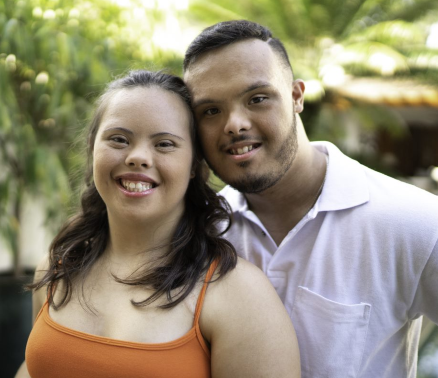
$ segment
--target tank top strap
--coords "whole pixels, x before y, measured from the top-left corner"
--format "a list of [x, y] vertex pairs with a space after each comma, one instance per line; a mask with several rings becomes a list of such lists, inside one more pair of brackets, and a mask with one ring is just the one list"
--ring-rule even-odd
[[209, 281], [210, 281], [217, 267], [219, 262], [218, 259], [212, 262], [206, 274], [203, 286], [199, 295], [195, 311], [194, 322], [194, 326], [198, 323], [202, 309], [203, 304], [205, 296]]

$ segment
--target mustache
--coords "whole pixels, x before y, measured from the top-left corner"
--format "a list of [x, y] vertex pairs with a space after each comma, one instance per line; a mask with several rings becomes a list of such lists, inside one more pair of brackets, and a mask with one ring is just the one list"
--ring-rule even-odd
[[241, 135], [239, 136], [235, 136], [231, 137], [231, 139], [229, 143], [229, 145], [236, 143], [253, 139], [252, 137], [245, 135]]

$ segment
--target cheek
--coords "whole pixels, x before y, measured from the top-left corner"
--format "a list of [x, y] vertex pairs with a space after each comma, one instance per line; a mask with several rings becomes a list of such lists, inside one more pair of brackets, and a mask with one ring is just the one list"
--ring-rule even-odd
[[218, 128], [216, 127], [206, 127], [201, 129], [199, 129], [199, 133], [201, 146], [203, 151], [205, 155], [207, 155], [211, 154], [211, 152], [215, 150], [214, 146], [218, 143], [218, 139], [219, 137], [217, 132]]
[[93, 161], [92, 160], [93, 170], [93, 178], [96, 183], [96, 175], [99, 170], [99, 157], [95, 150], [94, 149], [92, 157]]
[[96, 151], [97, 152], [93, 154], [93, 179], [97, 190], [98, 190], [99, 194], [101, 194], [101, 192], [103, 180], [102, 159], [101, 155]]
[[97, 176], [98, 176], [102, 168], [102, 163], [104, 160], [102, 153], [100, 150], [101, 149], [95, 149], [93, 155], [93, 170], [95, 178]]
[[193, 175], [193, 158], [192, 154], [185, 154], [184, 156], [180, 156], [177, 162], [179, 164], [174, 164], [168, 166], [168, 171], [169, 177], [174, 178], [175, 182], [179, 181], [177, 185], [184, 191], [186, 186], [189, 182]]
[[290, 118], [286, 113], [279, 111], [270, 112], [270, 113], [259, 118], [258, 122], [264, 125], [263, 129], [265, 134], [270, 135], [271, 138], [277, 139], [277, 138], [281, 139], [283, 136], [291, 126], [292, 122]]
[[94, 151], [93, 156], [93, 175], [96, 185], [103, 180], [109, 175], [111, 167], [114, 167], [117, 163], [117, 154], [111, 153], [106, 149], [97, 147]]

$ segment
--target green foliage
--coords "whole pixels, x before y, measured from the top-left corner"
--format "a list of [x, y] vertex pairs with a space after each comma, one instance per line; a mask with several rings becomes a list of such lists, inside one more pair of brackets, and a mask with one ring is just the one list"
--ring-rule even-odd
[[[291, 56], [296, 73], [300, 77], [307, 76], [311, 70], [315, 79], [319, 79], [318, 75], [323, 65], [327, 63], [327, 55], [333, 44], [351, 48], [344, 55], [356, 55], [356, 66], [361, 65], [365, 74], [370, 74], [368, 58], [375, 50], [395, 59], [397, 67], [401, 67], [400, 73], [415, 67], [414, 62], [407, 59], [407, 54], [413, 49], [424, 48], [429, 24], [438, 18], [438, 3], [434, 0], [413, 0], [408, 2], [400, 0], [266, 0], [255, 2], [248, 0], [235, 1], [227, 0], [196, 0], [191, 3], [191, 9], [206, 25], [224, 20], [244, 18], [259, 22], [270, 27], [274, 34], [284, 42]], [[438, 57], [438, 52], [428, 50], [432, 54]], [[301, 66], [306, 73], [301, 76]], [[349, 63], [345, 62], [348, 74]]]
[[438, 349], [438, 326], [436, 326], [434, 330], [430, 335], [419, 352], [420, 358], [418, 366], [418, 378], [438, 378], [438, 372], [437, 368], [438, 366], [436, 357]]

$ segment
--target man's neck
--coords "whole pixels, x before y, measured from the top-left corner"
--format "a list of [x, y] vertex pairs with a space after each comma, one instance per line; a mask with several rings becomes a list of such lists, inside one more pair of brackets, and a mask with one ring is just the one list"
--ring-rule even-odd
[[245, 194], [249, 207], [258, 217], [264, 225], [276, 244], [280, 245], [282, 241], [289, 231], [294, 228], [307, 212], [313, 207], [317, 200], [322, 189], [326, 172], [326, 159], [324, 154], [313, 147], [307, 141], [304, 146], [300, 146], [301, 150], [297, 156], [292, 166], [283, 178], [275, 185], [262, 193], [254, 194]]

